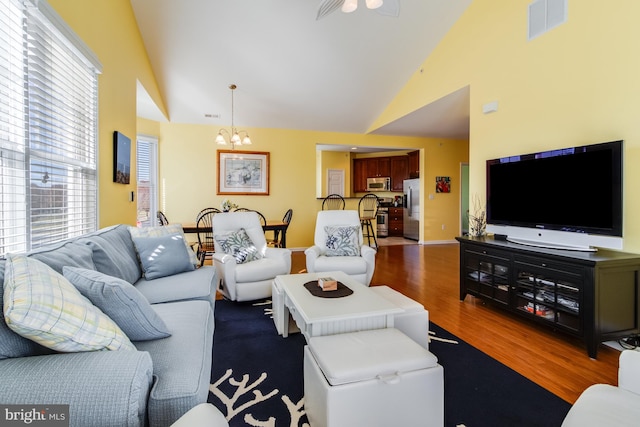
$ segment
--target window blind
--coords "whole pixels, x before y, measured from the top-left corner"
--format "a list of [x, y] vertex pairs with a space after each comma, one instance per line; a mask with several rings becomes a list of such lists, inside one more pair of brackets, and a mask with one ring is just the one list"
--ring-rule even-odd
[[137, 167], [137, 221], [140, 226], [152, 226], [157, 225], [157, 174], [157, 139], [149, 137], [138, 136], [137, 141], [137, 159], [136, 163]]
[[94, 58], [87, 58], [79, 52], [87, 50], [86, 46], [76, 47], [80, 39], [69, 40], [69, 27], [59, 30], [62, 21], [58, 18], [51, 21], [52, 11], [42, 0], [34, 4], [31, 0], [2, 0], [3, 6], [0, 11], [0, 149], [0, 254], [27, 250], [95, 230], [97, 226], [97, 73]]

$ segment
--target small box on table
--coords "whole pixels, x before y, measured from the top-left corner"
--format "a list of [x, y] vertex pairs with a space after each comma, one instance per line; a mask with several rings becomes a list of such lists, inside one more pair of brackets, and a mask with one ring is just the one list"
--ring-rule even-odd
[[330, 291], [337, 290], [337, 280], [330, 277], [325, 277], [321, 278], [318, 278], [318, 286], [324, 291]]

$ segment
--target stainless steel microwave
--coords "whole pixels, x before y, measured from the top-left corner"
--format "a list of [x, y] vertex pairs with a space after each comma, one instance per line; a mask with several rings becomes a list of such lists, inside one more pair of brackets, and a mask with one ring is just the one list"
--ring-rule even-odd
[[390, 191], [390, 177], [377, 177], [375, 178], [367, 178], [367, 191], [371, 192], [378, 191]]

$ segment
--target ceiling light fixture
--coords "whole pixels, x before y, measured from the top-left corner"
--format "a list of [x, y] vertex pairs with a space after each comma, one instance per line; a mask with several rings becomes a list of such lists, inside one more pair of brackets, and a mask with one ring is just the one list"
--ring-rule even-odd
[[[231, 91], [231, 129], [230, 133], [227, 129], [220, 129], [216, 138], [215, 142], [220, 145], [227, 145], [229, 142], [234, 150], [236, 145], [252, 145], [248, 132], [244, 131], [238, 131], [234, 126], [234, 92], [237, 87], [235, 84], [232, 84], [228, 86]], [[225, 133], [229, 139], [228, 142], [224, 135]], [[242, 137], [239, 135], [241, 134], [245, 135]]]
[[[350, 13], [356, 10], [358, 6], [358, 0], [345, 0], [342, 6], [341, 10], [345, 13]], [[383, 5], [383, 0], [366, 0], [366, 5], [368, 9], [377, 9]]]

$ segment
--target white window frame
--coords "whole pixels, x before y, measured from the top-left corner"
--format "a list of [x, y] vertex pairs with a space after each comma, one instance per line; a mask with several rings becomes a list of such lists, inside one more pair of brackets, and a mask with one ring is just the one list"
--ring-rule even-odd
[[98, 89], [97, 76], [103, 68], [96, 57], [44, 0], [1, 0], [0, 17], [0, 257], [9, 252], [23, 252], [54, 242], [95, 230], [98, 223], [98, 190], [97, 155]]
[[[137, 226], [154, 226], [159, 225], [157, 217], [157, 213], [159, 209], [158, 196], [158, 141], [157, 137], [146, 135], [138, 135], [137, 140], [137, 207]], [[148, 214], [144, 215], [143, 211], [148, 208]], [[148, 153], [148, 158], [144, 159], [141, 157]], [[148, 149], [141, 148], [143, 144], [148, 146]]]

